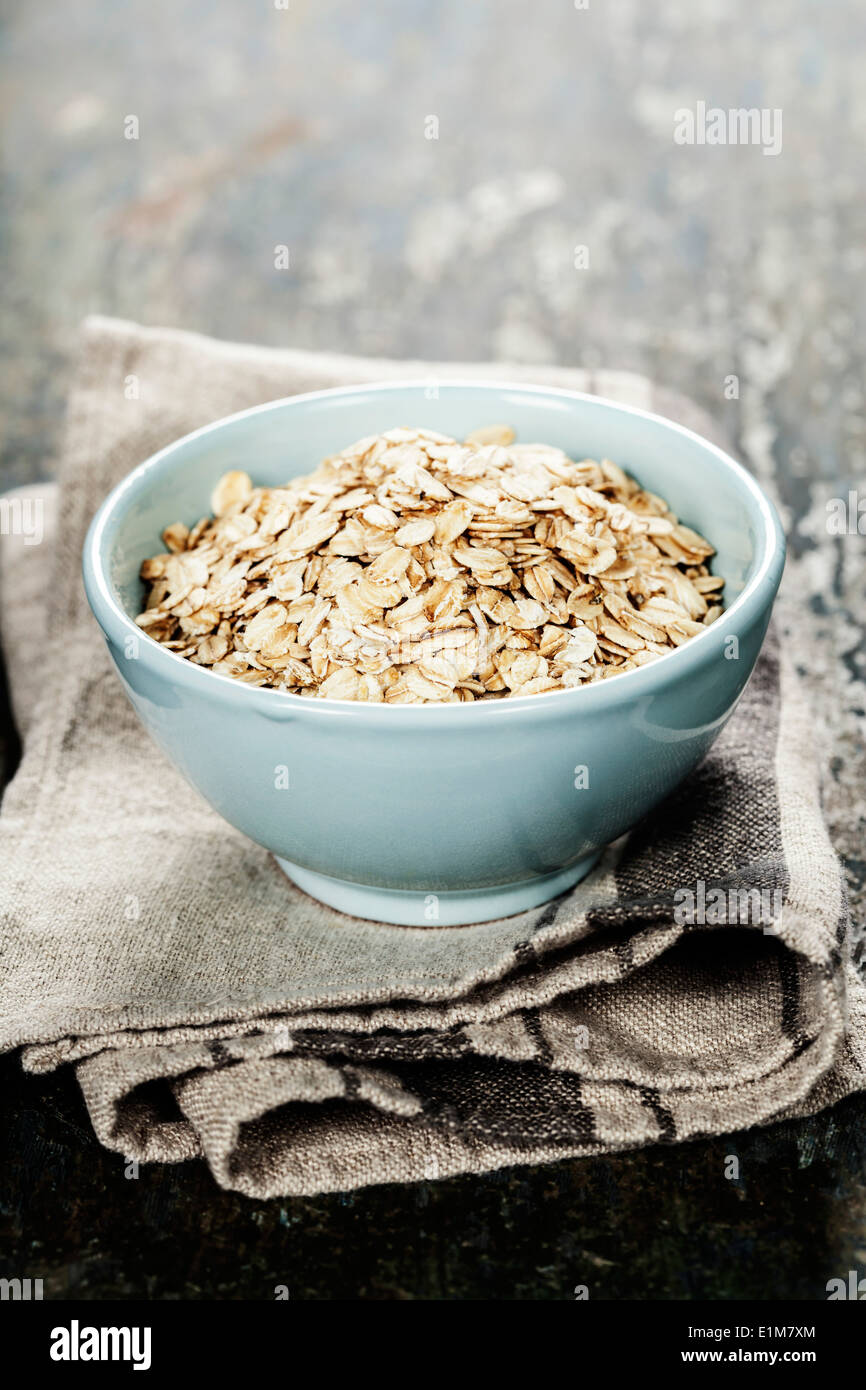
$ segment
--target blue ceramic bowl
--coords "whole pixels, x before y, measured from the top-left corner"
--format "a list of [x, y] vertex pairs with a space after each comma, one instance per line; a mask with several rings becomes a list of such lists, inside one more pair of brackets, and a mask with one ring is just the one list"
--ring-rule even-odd
[[[84, 550], [84, 579], [89, 600], [129, 698], [149, 733], [221, 816], [275, 855], [285, 872], [308, 893], [352, 915], [408, 925], [461, 924], [513, 914], [561, 893], [589, 871], [603, 847], [649, 813], [701, 760], [729, 717], [751, 673], [765, 633], [784, 562], [784, 539], [774, 510], [749, 473], [700, 436], [658, 417], [594, 397], [552, 389], [463, 382], [440, 385], [434, 400], [426, 383], [376, 385], [326, 391], [276, 401], [197, 430], [138, 466], [106, 499], [91, 524]], [[160, 530], [171, 520], [192, 523], [208, 511], [211, 487], [227, 469], [244, 468], [257, 484], [278, 485], [355, 440], [400, 424], [427, 427], [459, 437], [494, 421], [512, 424], [520, 441], [556, 444], [573, 457], [609, 457], [633, 474], [716, 547], [715, 569], [725, 576], [727, 611], [709, 630], [649, 666], [571, 691], [460, 705], [394, 706], [305, 698], [234, 682], [180, 658], [140, 632], [132, 620], [141, 607], [140, 562], [161, 550]]]

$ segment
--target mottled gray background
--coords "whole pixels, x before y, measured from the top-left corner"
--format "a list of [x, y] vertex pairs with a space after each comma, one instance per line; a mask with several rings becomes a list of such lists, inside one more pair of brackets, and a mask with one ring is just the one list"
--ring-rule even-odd
[[[678, 0], [642, 5], [636, 0], [462, 0], [317, 0], [135, 0], [79, 0], [72, 6], [4, 3], [2, 51], [4, 299], [0, 337], [0, 483], [24, 482], [52, 474], [79, 319], [90, 310], [273, 344], [378, 354], [633, 367], [691, 395], [723, 421], [743, 458], [778, 499], [792, 544], [780, 615], [815, 700], [828, 820], [846, 865], [858, 922], [864, 905], [865, 537], [828, 535], [826, 501], [865, 486], [864, 327], [866, 96], [863, 68], [866, 11], [853, 0]], [[275, 1282], [314, 1298], [569, 1297], [574, 1283], [590, 1282], [596, 1297], [822, 1297], [826, 1278], [866, 1264], [866, 1107], [856, 1100], [809, 1124], [740, 1138], [529, 1172], [279, 1206], [215, 1194], [197, 1166], [156, 1170], [129, 1184], [92, 1140], [71, 1081], [25, 1079], [7, 1059], [8, 1151], [4, 1200], [13, 1239], [53, 1292], [92, 1296], [268, 1297]], [[696, 104], [781, 108], [784, 145], [776, 158], [755, 147], [677, 146], [673, 112]], [[740, 1184], [720, 1179], [725, 1153], [744, 1156]], [[290, 269], [274, 269], [275, 246], [289, 247]], [[127, 116], [138, 117], [139, 140], [123, 138]], [[575, 246], [588, 247], [589, 268], [575, 269]], [[739, 377], [739, 399], [724, 398], [729, 376]]]

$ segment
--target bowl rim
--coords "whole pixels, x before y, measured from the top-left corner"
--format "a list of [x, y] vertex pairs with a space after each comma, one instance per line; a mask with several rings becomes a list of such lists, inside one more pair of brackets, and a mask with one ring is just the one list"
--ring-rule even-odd
[[82, 552], [83, 582], [88, 603], [105, 637], [120, 646], [131, 636], [140, 640], [139, 655], [159, 676], [185, 684], [189, 690], [218, 698], [241, 698], [273, 718], [288, 717], [303, 710], [306, 715], [412, 719], [507, 718], [532, 709], [550, 714], [593, 709], [610, 698], [651, 696], [709, 660], [729, 637], [743, 631], [772, 605], [784, 568], [786, 541], [776, 509], [749, 471], [728, 453], [692, 429], [655, 413], [587, 392], [488, 379], [455, 378], [435, 383], [439, 392], [484, 390], [537, 397], [567, 403], [578, 402], [629, 415], [675, 432], [707, 453], [721, 469], [734, 477], [751, 502], [756, 523], [756, 552], [752, 574], [732, 603], [717, 623], [652, 663], [612, 677], [565, 690], [491, 700], [396, 705], [321, 697], [311, 698], [272, 688], [248, 685], [198, 665], [164, 647], [134, 623], [114, 597], [106, 570], [106, 533], [143, 482], [178, 449], [238, 421], [290, 406], [347, 396], [430, 389], [429, 377], [404, 380], [358, 383], [282, 397], [232, 413], [179, 437], [137, 465], [109, 492], [90, 521]]

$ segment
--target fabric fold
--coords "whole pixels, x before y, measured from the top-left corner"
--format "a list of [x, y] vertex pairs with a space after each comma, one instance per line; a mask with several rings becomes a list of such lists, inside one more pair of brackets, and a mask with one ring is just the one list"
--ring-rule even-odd
[[657, 410], [711, 436], [714, 427], [692, 406], [629, 374], [379, 361], [215, 343], [197, 336], [98, 319], [86, 326], [58, 492], [43, 491], [44, 539], [38, 546], [5, 535], [0, 546], [0, 629], [24, 754], [0, 809], [0, 904], [3, 910], [0, 1047], [19, 1048], [29, 1071], [74, 1065], [98, 1138], [128, 1160], [173, 1162], [204, 1155], [219, 1183], [257, 1197], [419, 1180], [724, 1132], [814, 1110], [866, 1085], [866, 991], [850, 964], [849, 921], [842, 876], [823, 824], [806, 707], [797, 680], [771, 634], [740, 704], [706, 761], [654, 816], [608, 850], [591, 876], [555, 903], [497, 922], [462, 928], [400, 928], [350, 919], [310, 899], [284, 878], [267, 854], [224, 823], [184, 782], [136, 723], [109, 665], [80, 587], [79, 556], [87, 523], [108, 489], [143, 458], [182, 433], [238, 409], [297, 391], [386, 378], [507, 378], [588, 390]]

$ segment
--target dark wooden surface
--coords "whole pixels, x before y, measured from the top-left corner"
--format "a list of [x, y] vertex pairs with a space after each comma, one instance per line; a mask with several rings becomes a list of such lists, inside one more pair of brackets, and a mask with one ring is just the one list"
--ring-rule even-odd
[[[290, 0], [289, 8], [215, 0], [84, 0], [72, 7], [4, 6], [2, 73], [5, 273], [0, 354], [1, 481], [5, 485], [51, 476], [59, 440], [79, 318], [92, 310], [262, 342], [364, 353], [631, 367], [690, 394], [725, 423], [746, 462], [778, 499], [792, 543], [782, 614], [815, 703], [828, 823], [846, 865], [857, 924], [864, 919], [865, 536], [830, 537], [825, 503], [865, 484], [864, 331], [866, 85], [861, 81], [866, 12], [852, 0], [818, 7], [810, 0], [662, 3], [493, 0], [351, 4], [344, 0]], [[568, 1298], [577, 1283], [599, 1298], [823, 1298], [827, 1279], [866, 1266], [866, 1104], [856, 1098], [809, 1122], [610, 1159], [338, 1197], [257, 1203], [216, 1190], [202, 1164], [143, 1169], [135, 1181], [95, 1141], [72, 1077], [25, 1078], [16, 1057], [1, 1060], [3, 1273], [42, 1276], [53, 1297], [268, 1298], [284, 1283], [296, 1298]], [[697, 102], [783, 109], [783, 151], [774, 158], [756, 148], [680, 147], [673, 142], [673, 111]], [[723, 1176], [729, 1154], [742, 1161], [738, 1183]], [[274, 269], [277, 245], [289, 247], [290, 269]], [[138, 117], [139, 140], [123, 138], [126, 117]], [[575, 269], [575, 246], [588, 247], [589, 268]], [[724, 381], [735, 374], [740, 395], [727, 400]]]

